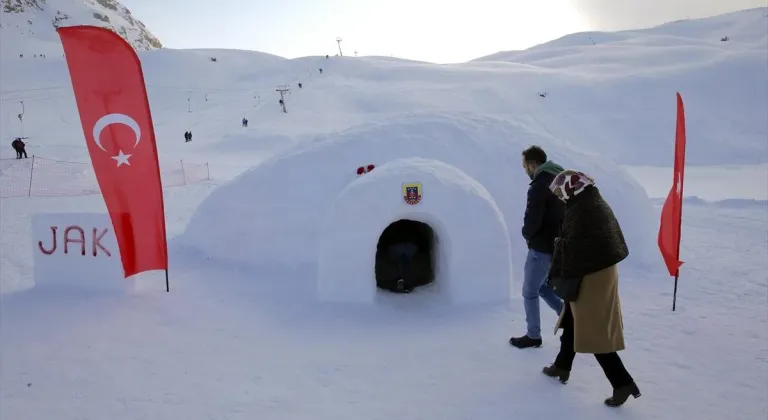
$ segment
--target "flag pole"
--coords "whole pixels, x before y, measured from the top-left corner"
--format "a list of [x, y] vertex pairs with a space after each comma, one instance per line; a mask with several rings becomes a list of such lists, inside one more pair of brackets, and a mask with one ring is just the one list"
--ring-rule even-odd
[[676, 307], [676, 298], [678, 285], [679, 273], [679, 269], [675, 276], [674, 286], [673, 299], [672, 311], [675, 311]]
[[168, 269], [166, 269], [165, 272], [166, 290], [166, 292], [169, 292], [169, 278]]
[[[681, 231], [682, 229], [682, 219], [683, 199], [684, 195], [683, 194], [684, 183], [681, 178], [680, 189], [680, 220], [678, 224], [678, 234], [677, 255], [678, 262], [680, 258], [680, 247], [682, 239]], [[676, 271], [675, 276], [673, 296], [673, 302], [672, 311], [675, 311], [676, 307], [676, 297], [678, 286], [679, 274], [680, 270], [679, 267]]]

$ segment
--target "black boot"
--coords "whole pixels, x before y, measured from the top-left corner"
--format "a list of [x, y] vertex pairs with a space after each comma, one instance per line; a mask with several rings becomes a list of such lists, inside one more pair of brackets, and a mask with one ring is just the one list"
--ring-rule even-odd
[[396, 288], [398, 292], [403, 293], [409, 293], [412, 291], [412, 287], [408, 285], [406, 285], [403, 279], [401, 279], [396, 282]]
[[624, 404], [629, 397], [631, 396], [637, 399], [642, 395], [637, 385], [633, 381], [631, 384], [620, 387], [614, 389], [612, 397], [608, 398], [604, 401], [605, 405], [612, 407], [618, 407]]
[[526, 335], [521, 337], [513, 337], [509, 339], [509, 343], [513, 346], [521, 349], [528, 348], [532, 348], [530, 347], [536, 348], [541, 347], [542, 343], [542, 339], [537, 339], [531, 338]]
[[563, 369], [559, 368], [554, 364], [543, 368], [542, 373], [547, 376], [558, 379], [562, 384], [566, 384], [570, 376], [570, 372]]

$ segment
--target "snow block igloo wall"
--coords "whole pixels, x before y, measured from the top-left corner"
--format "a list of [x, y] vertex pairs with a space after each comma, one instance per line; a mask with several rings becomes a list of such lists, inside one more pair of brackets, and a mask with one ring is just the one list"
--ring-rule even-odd
[[[377, 289], [374, 274], [376, 247], [381, 234], [390, 224], [399, 220], [412, 220], [428, 224], [435, 233], [435, 288], [452, 303], [504, 302], [510, 299], [512, 280], [509, 237], [503, 215], [488, 191], [477, 181], [459, 169], [439, 161], [419, 158], [409, 158], [388, 162], [354, 181], [343, 190], [336, 200], [320, 230], [318, 265], [318, 298], [323, 301], [372, 302]], [[418, 203], [409, 205], [404, 198], [403, 184], [420, 183], [422, 197]]]
[[[612, 162], [576, 150], [514, 122], [491, 117], [423, 113], [393, 117], [310, 139], [304, 144], [272, 156], [225, 184], [213, 190], [196, 209], [183, 234], [174, 238], [172, 244], [221, 265], [240, 267], [254, 273], [278, 267], [315, 274], [319, 256], [321, 229], [343, 191], [359, 182], [370, 182], [387, 162], [416, 157], [437, 160], [458, 169], [481, 184], [491, 195], [504, 216], [512, 251], [514, 278], [521, 278], [527, 247], [521, 235], [521, 229], [529, 180], [521, 167], [521, 151], [533, 143], [543, 146], [551, 158], [565, 167], [581, 170], [595, 177], [602, 192], [618, 217], [630, 248], [630, 256], [623, 266], [649, 263], [663, 268], [656, 244], [658, 217], [642, 187]], [[316, 274], [292, 277], [254, 276], [254, 281], [302, 283], [296, 287], [316, 288]], [[366, 164], [376, 164], [376, 169], [358, 179], [355, 169]], [[424, 201], [430, 196], [429, 188], [425, 186]], [[398, 188], [386, 194], [399, 194]], [[514, 292], [515, 298], [520, 295], [518, 287]], [[468, 215], [468, 223], [477, 220]]]

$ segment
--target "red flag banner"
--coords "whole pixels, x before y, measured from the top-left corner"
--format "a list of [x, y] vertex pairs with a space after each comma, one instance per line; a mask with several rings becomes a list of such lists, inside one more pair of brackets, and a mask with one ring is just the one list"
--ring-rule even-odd
[[670, 275], [676, 277], [679, 273], [679, 268], [683, 263], [680, 259], [680, 249], [683, 195], [686, 138], [685, 117], [683, 101], [681, 95], [677, 92], [677, 127], [676, 131], [673, 184], [662, 208], [661, 221], [658, 236], [658, 245]]
[[163, 196], [156, 142], [143, 73], [139, 59], [131, 45], [113, 31], [96, 26], [73, 26], [56, 29], [62, 42], [87, 146], [98, 183], [111, 219], [121, 255], [125, 277], [152, 270], [168, 270], [168, 261]]

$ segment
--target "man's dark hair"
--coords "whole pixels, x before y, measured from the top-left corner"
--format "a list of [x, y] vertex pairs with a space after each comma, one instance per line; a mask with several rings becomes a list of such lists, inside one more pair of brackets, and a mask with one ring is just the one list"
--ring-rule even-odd
[[547, 155], [545, 151], [539, 146], [533, 145], [528, 148], [522, 152], [523, 157], [527, 163], [533, 163], [539, 165], [547, 162]]

